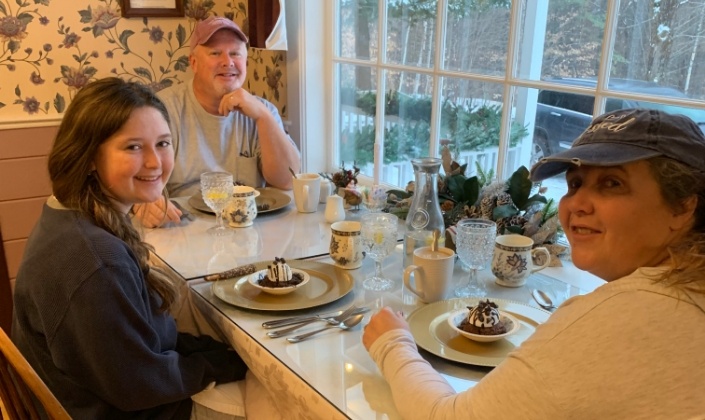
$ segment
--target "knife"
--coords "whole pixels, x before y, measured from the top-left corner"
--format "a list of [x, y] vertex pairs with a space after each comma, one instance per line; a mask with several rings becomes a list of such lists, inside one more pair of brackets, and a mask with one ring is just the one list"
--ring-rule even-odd
[[[344, 310], [318, 315], [303, 315], [269, 321], [263, 323], [262, 327], [266, 329], [278, 328], [280, 327], [320, 320], [337, 316], [343, 313]], [[368, 307], [361, 307], [354, 311], [352, 315], [366, 312], [370, 310]]]
[[181, 217], [182, 221], [184, 218], [190, 221], [191, 221], [195, 220], [195, 216], [189, 211], [187, 210], [176, 201], [174, 200], [170, 200], [173, 205], [182, 212], [180, 219]]

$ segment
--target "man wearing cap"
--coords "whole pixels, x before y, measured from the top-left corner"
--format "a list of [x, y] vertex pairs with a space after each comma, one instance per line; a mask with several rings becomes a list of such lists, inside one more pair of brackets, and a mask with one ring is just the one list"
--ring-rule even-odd
[[[175, 165], [167, 186], [170, 196], [192, 195], [198, 191], [201, 173], [211, 171], [231, 172], [236, 182], [254, 187], [261, 187], [266, 184], [283, 189], [291, 189], [292, 179], [289, 169], [299, 171], [300, 156], [295, 144], [285, 132], [281, 118], [275, 106], [266, 100], [248, 93], [243, 87], [246, 78], [247, 50], [248, 39], [237, 24], [226, 18], [211, 16], [197, 24], [190, 38], [190, 66], [193, 72], [192, 80], [160, 91], [158, 95], [168, 109], [175, 153]], [[154, 203], [135, 208], [135, 212], [145, 226], [154, 227], [170, 221], [179, 222], [180, 211], [169, 204], [164, 218], [164, 199]]]

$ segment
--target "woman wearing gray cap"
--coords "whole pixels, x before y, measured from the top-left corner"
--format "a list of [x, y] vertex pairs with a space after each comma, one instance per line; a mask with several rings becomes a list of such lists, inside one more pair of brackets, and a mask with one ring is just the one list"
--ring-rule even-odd
[[536, 332], [473, 388], [458, 394], [418, 353], [404, 318], [386, 308], [372, 318], [363, 335], [363, 342], [392, 388], [396, 405], [405, 418], [693, 418], [705, 415], [702, 386], [705, 382], [705, 182], [705, 138], [695, 123], [685, 117], [647, 109], [618, 110], [598, 117], [567, 151], [542, 159], [532, 168], [531, 177], [535, 182], [565, 172], [569, 192], [560, 200], [559, 217], [571, 246], [573, 264], [608, 281], [592, 293], [567, 300]]

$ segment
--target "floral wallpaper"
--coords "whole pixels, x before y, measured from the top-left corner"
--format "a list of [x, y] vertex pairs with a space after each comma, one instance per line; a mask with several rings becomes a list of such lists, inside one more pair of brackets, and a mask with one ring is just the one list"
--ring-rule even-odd
[[[78, 90], [92, 80], [112, 76], [147, 84], [157, 91], [174, 84], [182, 83], [191, 77], [188, 67], [189, 40], [196, 22], [212, 15], [225, 16], [239, 24], [244, 32], [248, 33], [246, 1], [228, 0], [184, 0], [185, 14], [184, 18], [122, 18], [119, 0], [0, 0], [0, 126], [4, 123], [52, 119], [58, 120]], [[250, 48], [248, 58], [248, 76], [245, 87], [252, 93], [267, 99], [278, 107], [283, 118], [286, 118], [286, 52], [255, 49]]]

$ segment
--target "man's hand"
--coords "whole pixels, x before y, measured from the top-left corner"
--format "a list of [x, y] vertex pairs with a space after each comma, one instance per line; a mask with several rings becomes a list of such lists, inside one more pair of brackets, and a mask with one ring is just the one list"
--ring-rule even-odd
[[141, 222], [144, 227], [151, 228], [159, 227], [166, 223], [172, 222], [179, 223], [182, 212], [170, 202], [166, 201], [165, 197], [161, 197], [153, 203], [135, 204], [133, 207], [133, 211], [137, 219]]
[[267, 109], [256, 97], [252, 95], [243, 88], [239, 88], [223, 96], [219, 106], [219, 114], [225, 116], [234, 111], [238, 111], [250, 118], [256, 121], [263, 115], [269, 112]]
[[395, 313], [388, 307], [384, 307], [376, 314], [371, 317], [369, 324], [365, 326], [363, 334], [362, 341], [366, 349], [369, 350], [373, 343], [382, 335], [388, 331], [395, 329], [404, 329], [409, 330], [409, 327], [401, 312]]

